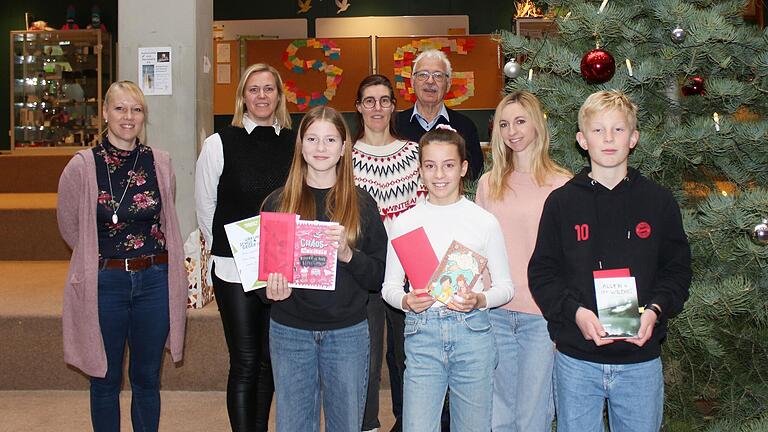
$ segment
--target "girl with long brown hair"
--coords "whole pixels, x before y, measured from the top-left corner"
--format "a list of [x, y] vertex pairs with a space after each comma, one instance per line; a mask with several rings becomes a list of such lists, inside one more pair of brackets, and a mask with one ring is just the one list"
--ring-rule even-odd
[[339, 112], [330, 107], [320, 106], [312, 109], [305, 115], [299, 127], [291, 168], [285, 187], [277, 190], [267, 198], [262, 211], [275, 211], [298, 214], [304, 220], [335, 221], [340, 225], [328, 228], [327, 236], [338, 248], [335, 290], [327, 291], [290, 288], [284, 274], [270, 273], [264, 295], [271, 301], [270, 344], [277, 401], [277, 431], [319, 430], [319, 408], [322, 401], [326, 431], [361, 431], [368, 377], [369, 337], [366, 310], [369, 292], [380, 291], [383, 278], [387, 237], [374, 200], [368, 193], [354, 185], [352, 162], [352, 146], [347, 126]]

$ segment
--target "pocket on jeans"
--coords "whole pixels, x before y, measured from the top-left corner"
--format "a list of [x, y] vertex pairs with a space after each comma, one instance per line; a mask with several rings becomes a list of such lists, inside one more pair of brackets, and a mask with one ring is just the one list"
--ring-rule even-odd
[[464, 322], [468, 329], [474, 332], [481, 333], [485, 333], [491, 331], [491, 324], [488, 313], [487, 311], [477, 311], [470, 313], [464, 318]]
[[410, 314], [406, 314], [404, 330], [404, 337], [411, 336], [417, 334], [421, 327], [421, 321], [419, 318], [415, 317]]
[[156, 264], [152, 265], [149, 269], [167, 274], [168, 272], [168, 266], [167, 262], [162, 264]]

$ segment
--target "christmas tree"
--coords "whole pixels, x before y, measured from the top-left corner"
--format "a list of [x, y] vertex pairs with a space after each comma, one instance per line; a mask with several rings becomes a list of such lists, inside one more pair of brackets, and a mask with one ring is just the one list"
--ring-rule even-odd
[[539, 96], [545, 108], [552, 137], [552, 151], [557, 161], [575, 172], [589, 162], [576, 144], [577, 112], [588, 95], [602, 89], [622, 89], [639, 107], [640, 142], [630, 158], [630, 165], [673, 191], [680, 204], [693, 255], [694, 281], [683, 313], [671, 321], [663, 355], [665, 382], [665, 429], [670, 430], [768, 430], [768, 227], [763, 220], [768, 214], [768, 34], [742, 18], [746, 0], [535, 0], [536, 4], [557, 23], [557, 35], [530, 40], [506, 31], [499, 35], [506, 57], [515, 61], [504, 66], [509, 79], [505, 91], [528, 90]]

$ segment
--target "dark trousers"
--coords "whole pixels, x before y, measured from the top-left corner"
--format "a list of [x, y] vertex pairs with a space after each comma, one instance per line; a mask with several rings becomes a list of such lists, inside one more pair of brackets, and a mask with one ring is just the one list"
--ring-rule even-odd
[[132, 393], [131, 416], [133, 431], [158, 431], [160, 412], [160, 372], [164, 347], [169, 330], [168, 287], [168, 264], [160, 264], [141, 271], [129, 272], [118, 269], [100, 270], [98, 276], [98, 301], [99, 323], [107, 359], [107, 371], [104, 378], [91, 377], [90, 398], [92, 424], [95, 432], [120, 432], [120, 416], [119, 395], [122, 381], [123, 363], [126, 341], [130, 349], [129, 372]]
[[379, 409], [379, 394], [381, 378], [381, 372], [383, 356], [385, 317], [386, 306], [384, 301], [381, 296], [380, 291], [375, 293], [370, 293], [367, 308], [367, 319], [369, 328], [370, 342], [369, 373], [365, 409], [363, 419], [362, 430], [370, 430], [380, 427], [380, 422], [378, 417]]
[[398, 425], [402, 418], [403, 390], [403, 376], [405, 369], [404, 335], [405, 315], [403, 311], [394, 308], [385, 304], [386, 323], [387, 329], [387, 341], [386, 360], [389, 372], [393, 414]]
[[227, 408], [231, 427], [233, 432], [267, 431], [270, 408], [274, 391], [274, 385], [270, 360], [268, 336], [269, 332], [269, 306], [263, 303], [253, 290], [245, 294], [241, 284], [223, 281], [216, 276], [214, 267], [212, 276], [216, 301], [218, 305], [230, 357], [230, 366], [227, 387]]

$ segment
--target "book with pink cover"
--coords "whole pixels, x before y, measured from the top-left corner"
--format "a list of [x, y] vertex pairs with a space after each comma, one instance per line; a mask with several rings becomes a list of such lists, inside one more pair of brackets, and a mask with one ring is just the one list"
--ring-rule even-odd
[[293, 268], [296, 226], [298, 217], [295, 213], [262, 212], [260, 224], [259, 255], [259, 264], [258, 279], [266, 281], [270, 273], [281, 273], [287, 278], [288, 282], [293, 282], [294, 277]]
[[429, 293], [437, 300], [447, 305], [451, 303], [455, 295], [462, 295], [470, 292], [480, 277], [487, 264], [487, 259], [455, 240], [449, 246], [449, 247], [429, 281]]
[[322, 290], [335, 290], [338, 248], [328, 240], [326, 233], [327, 227], [338, 226], [337, 222], [310, 221], [299, 220], [296, 224], [293, 264], [293, 282], [289, 283], [289, 287]]
[[[410, 282], [412, 288], [418, 289], [426, 287], [439, 262], [430, 242], [423, 227], [420, 227], [391, 240], [392, 245]], [[422, 296], [427, 296], [425, 292]]]

